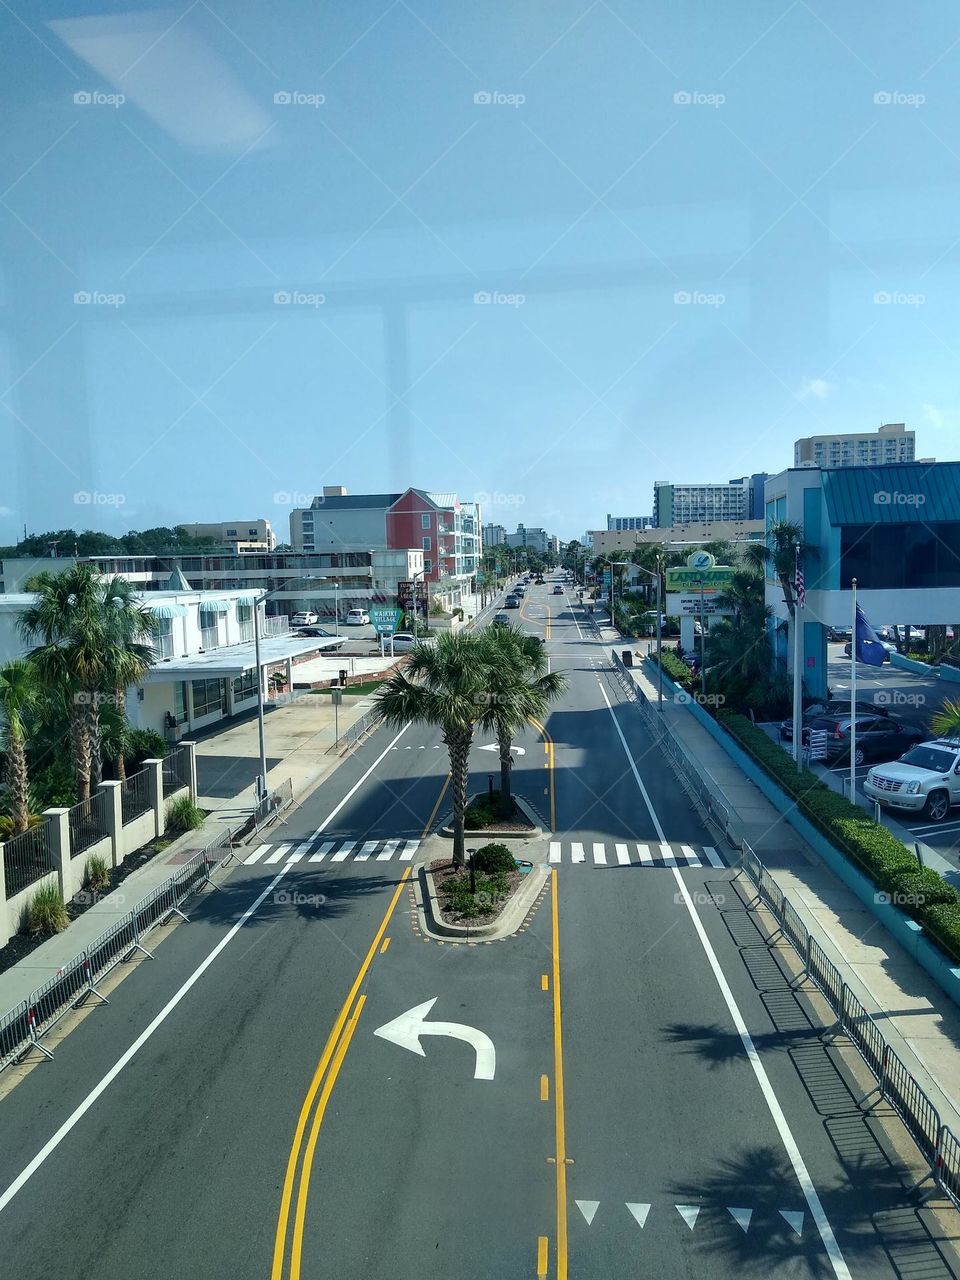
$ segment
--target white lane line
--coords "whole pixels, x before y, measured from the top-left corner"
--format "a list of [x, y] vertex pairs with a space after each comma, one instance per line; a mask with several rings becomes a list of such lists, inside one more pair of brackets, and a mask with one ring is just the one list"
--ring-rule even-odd
[[287, 871], [283, 867], [228, 932], [193, 972], [152, 1021], [71, 1114], [32, 1160], [0, 1196], [0, 1213], [4, 1210], [12, 1200], [143, 1046], [188, 993], [243, 926], [255, 913], [268, 896], [272, 894]]
[[279, 845], [271, 855], [265, 859], [266, 864], [273, 864], [278, 863], [290, 848], [290, 843]]
[[560, 863], [561, 859], [561, 843], [554, 841], [549, 843], [549, 863]]
[[672, 846], [668, 843], [662, 842], [660, 845], [660, 854], [664, 865], [670, 867], [677, 867], [678, 863], [672, 851]]
[[724, 863], [713, 847], [705, 846], [703, 852], [711, 866], [715, 868], [721, 869], [725, 867]]
[[377, 856], [376, 861], [389, 861], [392, 857], [401, 841], [397, 839], [390, 839], [385, 842], [384, 848]]
[[653, 865], [653, 858], [650, 852], [649, 845], [638, 843], [637, 846], [640, 863], [644, 865]]
[[313, 853], [308, 860], [311, 862], [321, 862], [328, 853], [336, 847], [336, 841], [322, 843], [316, 852]]
[[627, 844], [615, 844], [615, 848], [617, 860], [620, 865], [630, 865], [631, 861]]
[[593, 843], [593, 857], [595, 865], [606, 865], [606, 860], [605, 845], [602, 843]]
[[681, 844], [680, 849], [687, 861], [688, 865], [698, 867], [702, 865], [700, 860], [691, 846], [683, 844]]
[[361, 850], [356, 856], [355, 861], [362, 862], [368, 860], [380, 842], [379, 840], [374, 840], [364, 843]]
[[297, 863], [304, 857], [304, 853], [293, 850], [287, 859], [287, 866], [289, 866]]
[[270, 847], [268, 844], [262, 844], [248, 854], [244, 861], [244, 865], [256, 863]]
[[583, 863], [585, 860], [585, 853], [582, 843], [572, 843], [571, 847], [572, 859], [573, 863]]
[[405, 843], [406, 846], [400, 856], [400, 862], [408, 862], [412, 860], [420, 844], [420, 839], [408, 840]]
[[345, 861], [350, 854], [357, 846], [358, 842], [352, 841], [346, 841], [337, 853], [332, 856], [331, 862], [337, 863]]
[[311, 839], [315, 839], [322, 835], [342, 809], [386, 756], [391, 748], [410, 727], [409, 723], [402, 728], [391, 742], [372, 763], [356, 782], [346, 793], [313, 834]]
[[[796, 1175], [805, 1199], [816, 1224], [825, 1250], [837, 1280], [851, 1280], [849, 1270], [792, 1132], [771, 1084], [741, 1013], [679, 870], [675, 867], [673, 871], [675, 881], [730, 1015], [734, 1023], [750, 1064]], [[664, 837], [661, 825], [640, 777], [611, 705], [604, 689], [604, 698], [629, 764], [662, 842]]]

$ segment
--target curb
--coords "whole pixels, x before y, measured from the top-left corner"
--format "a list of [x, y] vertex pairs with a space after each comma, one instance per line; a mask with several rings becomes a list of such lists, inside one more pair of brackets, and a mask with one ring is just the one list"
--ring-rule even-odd
[[[492, 842], [502, 840], [522, 840], [542, 838], [548, 834], [548, 829], [540, 825], [540, 817], [529, 803], [517, 794], [512, 797], [515, 804], [533, 825], [527, 830], [520, 832], [500, 832], [493, 830], [479, 830], [465, 829], [464, 834], [465, 839], [487, 840]], [[438, 834], [447, 838], [453, 838], [452, 814], [439, 829]]]
[[433, 877], [425, 864], [421, 864], [413, 884], [421, 932], [426, 936], [439, 940], [454, 940], [462, 942], [477, 940], [492, 941], [514, 936], [535, 908], [541, 893], [551, 877], [550, 866], [536, 863], [496, 921], [485, 925], [453, 925], [442, 920]]

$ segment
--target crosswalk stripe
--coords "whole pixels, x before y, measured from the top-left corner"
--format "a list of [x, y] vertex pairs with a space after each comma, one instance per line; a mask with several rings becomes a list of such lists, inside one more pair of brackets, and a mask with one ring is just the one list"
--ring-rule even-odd
[[549, 849], [549, 862], [554, 863], [559, 863], [561, 860], [561, 846], [559, 842], [550, 842]]
[[420, 844], [420, 839], [408, 840], [405, 843], [406, 846], [400, 856], [400, 861], [404, 862], [408, 862], [412, 860]]
[[606, 860], [605, 847], [603, 843], [593, 843], [593, 856], [595, 865], [606, 864]]
[[620, 865], [630, 865], [631, 861], [627, 844], [615, 844], [615, 847], [617, 860]]
[[401, 841], [397, 839], [390, 839], [385, 842], [384, 848], [377, 856], [377, 861], [389, 861], [392, 857]]
[[252, 851], [244, 860], [245, 865], [256, 863], [260, 859], [270, 846], [267, 844], [262, 844]]
[[313, 841], [313, 837], [310, 837], [297, 844], [294, 849], [294, 853], [301, 857], [308, 852], [312, 845]]
[[294, 850], [289, 855], [287, 859], [287, 866], [299, 862], [304, 857], [304, 853]]
[[711, 866], [718, 868], [723, 868], [724, 864], [713, 847], [705, 846], [703, 851]]
[[379, 840], [374, 840], [364, 843], [361, 850], [356, 856], [355, 861], [362, 862], [368, 860], [380, 842]]
[[688, 845], [681, 844], [680, 849], [683, 854], [686, 858], [689, 865], [694, 866], [700, 866], [702, 865], [693, 848]]
[[338, 852], [333, 855], [330, 862], [344, 862], [350, 854], [357, 846], [357, 842], [353, 842], [347, 841]]
[[266, 858], [266, 864], [272, 864], [278, 863], [290, 848], [290, 844], [280, 844], [271, 855]]
[[326, 855], [336, 847], [336, 841], [322, 843], [318, 849], [307, 859], [311, 862], [321, 862]]
[[653, 859], [648, 846], [649, 845], [637, 843], [638, 854], [641, 864], [646, 865], [653, 865]]
[[671, 845], [666, 843], [661, 843], [659, 846], [662, 860], [666, 866], [673, 867], [679, 866], [673, 853]]
[[571, 847], [572, 851], [572, 861], [575, 863], [583, 863], [585, 860], [585, 853], [582, 843], [573, 843]]

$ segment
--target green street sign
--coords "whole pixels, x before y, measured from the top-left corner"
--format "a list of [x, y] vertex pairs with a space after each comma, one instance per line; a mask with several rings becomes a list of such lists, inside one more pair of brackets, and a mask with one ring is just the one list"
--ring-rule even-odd
[[729, 565], [705, 568], [669, 568], [665, 570], [665, 584], [667, 593], [698, 591], [702, 583], [704, 591], [716, 591], [722, 589], [732, 581], [734, 570]]
[[370, 608], [371, 623], [379, 635], [390, 635], [395, 633], [402, 617], [403, 611], [397, 608]]

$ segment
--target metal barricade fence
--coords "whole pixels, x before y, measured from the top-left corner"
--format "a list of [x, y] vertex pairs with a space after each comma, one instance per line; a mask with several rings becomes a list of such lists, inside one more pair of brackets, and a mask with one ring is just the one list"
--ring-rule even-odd
[[87, 800], [71, 807], [68, 817], [70, 836], [71, 857], [76, 857], [109, 835], [107, 820], [107, 793], [97, 792]]
[[89, 967], [88, 976], [92, 982], [96, 982], [136, 949], [139, 939], [133, 915], [127, 915], [102, 934], [98, 938], [86, 951]]
[[788, 899], [784, 899], [781, 924], [785, 933], [805, 962], [807, 958], [807, 950], [809, 939], [809, 935], [798, 914]]
[[28, 1021], [30, 1028], [31, 1038], [35, 1040], [45, 1033], [73, 1005], [88, 986], [85, 953], [81, 952], [55, 975], [31, 994], [29, 1001]]
[[3, 844], [6, 893], [10, 898], [57, 868], [49, 841], [49, 820], [45, 820]]
[[941, 1132], [933, 1174], [937, 1182], [954, 1203], [960, 1205], [960, 1140], [944, 1125]]
[[850, 989], [844, 984], [841, 990], [838, 1003], [839, 1023], [878, 1080], [882, 1080], [886, 1042], [876, 1023]]
[[939, 1114], [928, 1097], [893, 1049], [887, 1045], [886, 1049], [883, 1075], [880, 1086], [881, 1094], [895, 1109], [921, 1151], [933, 1165], [941, 1133], [941, 1123]]
[[125, 780], [121, 787], [121, 800], [122, 820], [124, 825], [128, 824], [151, 810], [152, 806], [149, 790], [149, 775], [145, 769]]
[[25, 1046], [29, 1043], [28, 1010], [25, 1000], [8, 1012], [0, 1021], [0, 1070], [18, 1058], [22, 1053]]
[[809, 972], [811, 979], [821, 990], [832, 1009], [840, 1015], [845, 985], [837, 968], [829, 959], [820, 944], [811, 936], [808, 949], [809, 965]]
[[292, 780], [288, 778], [281, 781], [276, 787], [271, 789], [258, 803], [254, 811], [254, 829], [258, 832], [263, 826], [288, 808], [293, 802]]

